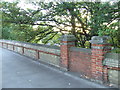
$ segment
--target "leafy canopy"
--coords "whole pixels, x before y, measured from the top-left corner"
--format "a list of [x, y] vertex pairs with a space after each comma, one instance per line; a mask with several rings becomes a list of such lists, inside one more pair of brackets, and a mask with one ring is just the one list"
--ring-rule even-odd
[[[119, 7], [120, 2], [117, 2], [113, 4], [111, 4], [108, 2], [104, 3], [100, 2], [51, 2], [47, 3], [41, 2], [35, 2], [31, 3], [39, 8], [34, 9], [23, 9], [20, 7], [18, 7], [18, 3], [13, 3], [3, 2], [1, 3], [0, 3], [2, 6], [1, 10], [3, 13], [2, 12], [3, 19], [2, 17], [3, 25], [3, 38], [7, 39], [11, 39], [36, 43], [41, 42], [45, 44], [49, 43], [53, 44], [55, 43], [59, 44], [58, 38], [62, 35], [67, 33], [68, 34], [72, 34], [77, 38], [76, 45], [76, 46], [81, 47], [89, 47], [88, 42], [88, 40], [90, 40], [92, 36], [99, 35], [103, 36], [104, 35], [108, 35], [112, 37], [111, 42], [115, 47], [120, 47], [120, 38], [119, 36], [120, 32], [118, 28], [119, 22], [118, 24], [119, 16]], [[37, 26], [37, 29], [32, 27]]]

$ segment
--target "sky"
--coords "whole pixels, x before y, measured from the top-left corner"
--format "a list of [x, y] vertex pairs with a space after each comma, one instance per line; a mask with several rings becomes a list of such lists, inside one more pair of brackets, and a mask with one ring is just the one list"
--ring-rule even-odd
[[[92, 2], [96, 1], [107, 2], [112, 2], [110, 3], [115, 2], [119, 1], [118, 0], [0, 0], [2, 1], [13, 2], [17, 2], [15, 1], [19, 2], [19, 5], [18, 6], [23, 8], [24, 9], [30, 8], [31, 9], [35, 9], [35, 7], [33, 7], [32, 3], [31, 5], [31, 2], [36, 1], [47, 2], [51, 2], [51, 1], [55, 2], [56, 1], [56, 2], [61, 1], [66, 1], [64, 2], [71, 1], [75, 2], [76, 1], [76, 2], [83, 1], [87, 2], [90, 1], [88, 2], [94, 1]], [[37, 8], [37, 7], [36, 6], [36, 8]]]
[[[79, 1], [77, 2], [82, 1], [86, 1], [84, 2], [93, 1], [102, 1], [103, 2], [114, 1], [115, 2], [120, 0], [34, 0], [35, 1], [47, 2], [54, 1], [54, 2], [57, 1], [55, 2], [60, 1], [66, 1], [64, 2], [71, 1]], [[0, 0], [3, 1], [14, 2], [14, 1], [27, 2], [33, 2], [33, 0], [4, 0]]]

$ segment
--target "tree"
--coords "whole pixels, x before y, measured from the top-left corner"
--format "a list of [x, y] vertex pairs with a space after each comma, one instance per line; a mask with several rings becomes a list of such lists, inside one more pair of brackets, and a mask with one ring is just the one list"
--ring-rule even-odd
[[[32, 30], [32, 32], [28, 34], [31, 35], [26, 41], [31, 42], [37, 42], [40, 40], [45, 44], [52, 41], [49, 41], [54, 38], [58, 38], [62, 35], [68, 33], [68, 34], [72, 34], [77, 38], [76, 45], [77, 46], [81, 47], [85, 47], [86, 41], [90, 40], [92, 36], [96, 35], [109, 35], [113, 37], [111, 38], [115, 38], [111, 41], [116, 43], [115, 46], [119, 46], [118, 39], [118, 38], [115, 34], [115, 33], [110, 32], [113, 30], [113, 32], [114, 30], [117, 34], [118, 30], [113, 29], [110, 28], [117, 27], [118, 24], [113, 24], [113, 22], [118, 20], [119, 16], [119, 11], [118, 6], [119, 2], [116, 3], [112, 5], [110, 3], [92, 2], [52, 2], [48, 3], [40, 2], [34, 2], [33, 5], [38, 6], [39, 6], [36, 10], [32, 10], [30, 9], [24, 10], [18, 7], [17, 8], [17, 3], [6, 3], [2, 3], [3, 5], [2, 9], [4, 16], [8, 17], [3, 19], [4, 24], [5, 22], [9, 23], [13, 23], [17, 25], [26, 26], [26, 25], [31, 26], [37, 25], [39, 26], [37, 30], [35, 31]], [[109, 34], [107, 34], [106, 30], [109, 30], [110, 31]], [[28, 32], [26, 31], [30, 32], [30, 31], [26, 29], [25, 31]], [[34, 31], [34, 35], [32, 34]], [[57, 42], [58, 44], [57, 40], [55, 43]]]

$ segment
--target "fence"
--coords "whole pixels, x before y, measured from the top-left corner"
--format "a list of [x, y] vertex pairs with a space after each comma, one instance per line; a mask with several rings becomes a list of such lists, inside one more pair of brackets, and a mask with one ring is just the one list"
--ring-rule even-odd
[[21, 54], [35, 59], [43, 62], [60, 68], [67, 71], [75, 72], [79, 73], [84, 76], [88, 78], [97, 82], [103, 83], [112, 84], [115, 86], [119, 86], [120, 84], [120, 79], [118, 76], [120, 73], [120, 62], [119, 64], [120, 59], [120, 55], [115, 53], [110, 53], [111, 47], [111, 46], [107, 41], [109, 38], [105, 36], [101, 37], [97, 36], [92, 37], [92, 40], [90, 40], [92, 47], [92, 49], [79, 48], [75, 47], [75, 37], [72, 35], [65, 35], [60, 38], [61, 42], [61, 43], [60, 47], [54, 46], [45, 45], [37, 44], [33, 44], [22, 42], [6, 40], [0, 40], [0, 47], [2, 47], [16, 52]]

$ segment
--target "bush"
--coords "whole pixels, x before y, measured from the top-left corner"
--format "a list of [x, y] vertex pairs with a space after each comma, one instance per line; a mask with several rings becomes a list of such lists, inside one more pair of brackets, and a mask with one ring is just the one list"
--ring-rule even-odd
[[113, 53], [120, 53], [120, 48], [116, 48], [110, 51]]

